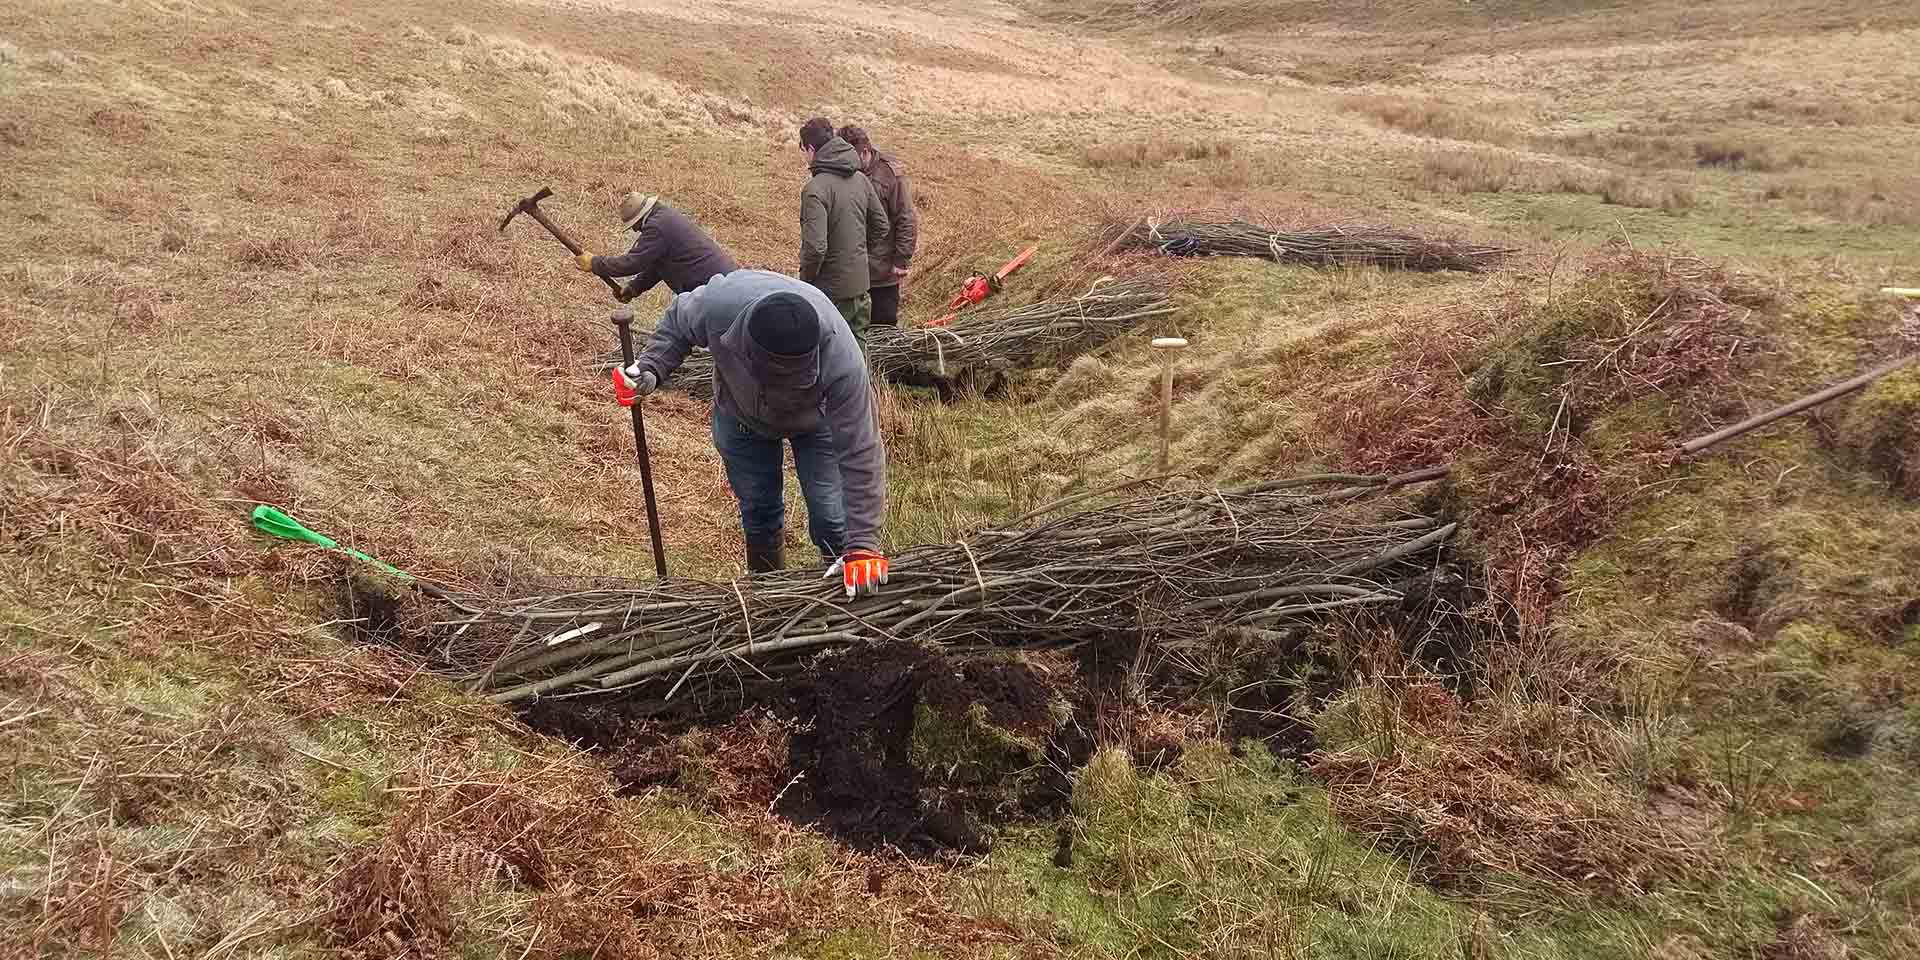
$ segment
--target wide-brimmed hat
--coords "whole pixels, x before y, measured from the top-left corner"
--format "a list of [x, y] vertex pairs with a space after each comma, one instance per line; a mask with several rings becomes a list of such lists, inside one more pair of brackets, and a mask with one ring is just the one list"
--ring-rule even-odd
[[618, 213], [624, 228], [631, 230], [636, 228], [654, 208], [658, 202], [657, 195], [647, 195], [637, 192], [631, 192], [624, 197], [619, 206]]

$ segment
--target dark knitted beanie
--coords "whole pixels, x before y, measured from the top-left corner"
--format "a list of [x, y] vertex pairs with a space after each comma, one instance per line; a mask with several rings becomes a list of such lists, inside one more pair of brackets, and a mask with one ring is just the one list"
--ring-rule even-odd
[[805, 354], [817, 347], [820, 339], [819, 321], [814, 308], [805, 298], [793, 293], [776, 293], [762, 299], [753, 308], [748, 320], [748, 329], [752, 338], [762, 349], [777, 356], [796, 356]]

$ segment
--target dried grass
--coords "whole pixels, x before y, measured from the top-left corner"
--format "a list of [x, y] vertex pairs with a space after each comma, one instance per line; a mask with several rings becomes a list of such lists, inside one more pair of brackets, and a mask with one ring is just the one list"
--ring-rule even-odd
[[[1756, 346], [1748, 305], [1764, 302], [1765, 294], [1749, 282], [1701, 261], [1622, 248], [1595, 258], [1549, 306], [1516, 299], [1476, 315], [1407, 325], [1392, 347], [1393, 362], [1374, 376], [1332, 392], [1316, 426], [1342, 448], [1347, 462], [1363, 470], [1399, 470], [1426, 463], [1472, 463], [1464, 491], [1479, 511], [1504, 519], [1483, 530], [1497, 592], [1513, 604], [1524, 628], [1536, 632], [1551, 620], [1565, 563], [1575, 551], [1596, 538], [1666, 458], [1665, 449], [1707, 418], [1709, 390], [1729, 383]], [[1591, 449], [1585, 425], [1628, 404], [1658, 400], [1657, 427], [1600, 456]], [[1575, 690], [1605, 676], [1604, 662], [1560, 663], [1546, 675], [1527, 659], [1548, 654], [1538, 646], [1497, 665], [1508, 679], [1549, 679]]]
[[[1511, 711], [1497, 707], [1465, 708], [1435, 684], [1417, 685], [1372, 693], [1396, 701], [1386, 722], [1402, 726], [1393, 749], [1384, 756], [1353, 752], [1321, 752], [1312, 759], [1311, 772], [1328, 786], [1336, 815], [1348, 828], [1379, 839], [1411, 862], [1417, 876], [1437, 885], [1487, 890], [1516, 877], [1528, 877], [1568, 891], [1587, 891], [1616, 896], [1639, 896], [1702, 870], [1709, 848], [1706, 837], [1611, 790], [1569, 789], [1560, 779], [1568, 771], [1602, 769], [1601, 735], [1591, 720], [1567, 713], [1547, 723], [1516, 725]], [[1563, 709], [1541, 705], [1533, 711], [1556, 716]]]
[[[560, 958], [586, 952], [633, 958], [686, 955], [726, 943], [748, 955], [762, 955], [803, 930], [890, 923], [921, 937], [962, 945], [1005, 940], [993, 926], [962, 918], [941, 906], [911, 866], [890, 858], [819, 847], [817, 839], [767, 818], [765, 806], [780, 784], [714, 780], [713, 798], [749, 801], [714, 814], [755, 837], [753, 850], [714, 863], [683, 841], [686, 836], [635, 818], [596, 770], [567, 757], [534, 769], [476, 776], [455, 765], [420, 765], [400, 789], [415, 800], [394, 816], [382, 838], [359, 849], [329, 888], [326, 924], [335, 945], [353, 955], [373, 957], [440, 957], [455, 945], [447, 897], [461, 887], [533, 893], [530, 934], [522, 929], [527, 955]], [[710, 774], [759, 768], [743, 759], [772, 756], [781, 744], [759, 721], [747, 721], [712, 733], [712, 741], [688, 745], [678, 759]], [[884, 893], [892, 876], [907, 881]]]
[[280, 235], [271, 237], [249, 237], [233, 249], [232, 256], [235, 262], [248, 266], [265, 269], [294, 270], [314, 267], [323, 254], [318, 244], [305, 237]]
[[1137, 169], [1158, 167], [1176, 161], [1227, 160], [1234, 156], [1234, 144], [1225, 140], [1168, 140], [1144, 139], [1097, 144], [1086, 149], [1081, 156], [1082, 164], [1092, 169], [1122, 168]]
[[1430, 98], [1416, 98], [1385, 95], [1345, 97], [1340, 103], [1343, 108], [1363, 114], [1392, 129], [1434, 138], [1495, 144], [1512, 144], [1521, 139], [1518, 131], [1502, 121], [1491, 118], [1485, 108], [1466, 108]]
[[140, 114], [127, 109], [115, 108], [100, 108], [88, 115], [87, 122], [91, 129], [111, 141], [123, 144], [128, 144], [142, 140], [152, 127], [148, 120]]
[[122, 438], [132, 440], [104, 450], [80, 443], [49, 428], [58, 404], [48, 395], [35, 413], [12, 405], [5, 406], [0, 421], [14, 430], [9, 469], [0, 473], [0, 486], [7, 494], [0, 506], [0, 526], [9, 531], [3, 547], [20, 557], [71, 546], [79, 536], [97, 555], [130, 570], [169, 565], [213, 572], [230, 568], [235, 545], [232, 529], [159, 454], [165, 447], [157, 428], [122, 414]]
[[61, 849], [54, 850], [40, 901], [44, 907], [32, 934], [38, 944], [61, 944], [88, 950], [110, 950], [120, 924], [132, 907], [140, 886], [133, 865], [118, 859], [99, 836], [82, 835], [67, 841]]
[[1602, 182], [1597, 192], [1603, 203], [1615, 205], [1672, 212], [1692, 209], [1699, 201], [1692, 189], [1684, 185], [1646, 181], [1615, 175]]
[[327, 927], [332, 944], [347, 956], [380, 960], [437, 960], [450, 954], [455, 928], [448, 909], [448, 876], [436, 868], [436, 852], [422, 835], [427, 827], [419, 813], [398, 824], [379, 844], [360, 853], [336, 876], [328, 892], [333, 904]]
[[508, 274], [513, 264], [510, 247], [500, 231], [489, 225], [476, 223], [452, 226], [443, 231], [433, 243], [433, 255], [442, 261], [483, 276], [498, 277]]
[[1586, 169], [1555, 163], [1543, 163], [1524, 159], [1508, 150], [1489, 147], [1437, 148], [1424, 153], [1415, 182], [1423, 189], [1438, 193], [1494, 193], [1507, 192], [1540, 193], [1593, 193], [1597, 190], [1598, 175]]

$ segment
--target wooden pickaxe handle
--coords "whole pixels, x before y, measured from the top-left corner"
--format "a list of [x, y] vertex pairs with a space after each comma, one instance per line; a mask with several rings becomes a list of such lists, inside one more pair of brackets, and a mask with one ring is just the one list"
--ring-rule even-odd
[[576, 256], [584, 252], [584, 248], [560, 227], [555, 224], [537, 205], [529, 207], [524, 211], [538, 222], [572, 253]]
[[[517, 204], [500, 226], [503, 231], [506, 224], [515, 214], [525, 213], [533, 218], [576, 257], [584, 253], [584, 248], [560, 227], [547, 217], [538, 205], [541, 200], [551, 195], [551, 189], [543, 189], [532, 197]], [[602, 280], [617, 297], [624, 292], [622, 286], [612, 278], [602, 276]]]

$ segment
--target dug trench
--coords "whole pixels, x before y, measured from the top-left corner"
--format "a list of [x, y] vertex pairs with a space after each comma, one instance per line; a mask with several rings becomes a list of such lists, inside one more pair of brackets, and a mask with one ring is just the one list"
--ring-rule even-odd
[[[519, 718], [535, 732], [565, 740], [599, 756], [623, 793], [670, 790], [699, 805], [754, 805], [859, 849], [891, 849], [922, 858], [986, 853], [998, 826], [1062, 821], [1060, 857], [1071, 857], [1068, 817], [1076, 772], [1101, 746], [1123, 746], [1142, 770], [1164, 769], [1199, 739], [1225, 739], [1236, 753], [1262, 747], [1277, 758], [1304, 760], [1317, 748], [1308, 717], [1355, 682], [1366, 682], [1371, 664], [1387, 649], [1421, 666], [1464, 698], [1472, 697], [1475, 679], [1465, 665], [1488, 628], [1486, 594], [1450, 565], [1403, 585], [1404, 602], [1376, 613], [1280, 632], [1221, 629], [1199, 644], [1167, 645], [1150, 630], [1118, 634], [1068, 650], [957, 652], [904, 643], [876, 643], [820, 655], [774, 675], [743, 674], [697, 681], [665, 698], [664, 692], [547, 697], [513, 705]], [[420, 614], [422, 598], [363, 577], [347, 577], [341, 598], [361, 640], [410, 654], [445, 642]]]

